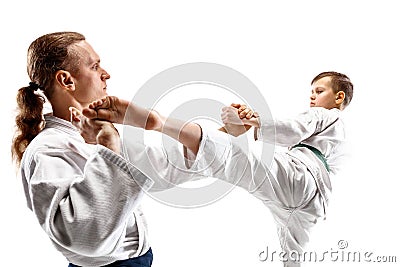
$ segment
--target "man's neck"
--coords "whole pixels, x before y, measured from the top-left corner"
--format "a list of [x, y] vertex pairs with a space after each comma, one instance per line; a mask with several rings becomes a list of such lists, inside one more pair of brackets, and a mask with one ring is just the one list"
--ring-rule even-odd
[[65, 95], [58, 95], [57, 97], [55, 94], [51, 102], [50, 100], [52, 107], [54, 116], [68, 121], [71, 121], [71, 114], [69, 109], [70, 107], [74, 107], [81, 111], [82, 107], [80, 103], [78, 102], [68, 94], [63, 94]]

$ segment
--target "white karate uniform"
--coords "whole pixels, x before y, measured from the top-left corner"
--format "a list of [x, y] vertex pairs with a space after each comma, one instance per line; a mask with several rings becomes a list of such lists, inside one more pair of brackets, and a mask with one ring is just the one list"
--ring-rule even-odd
[[[86, 143], [76, 128], [69, 122], [50, 115], [45, 115], [45, 127], [28, 146], [21, 161], [21, 175], [28, 206], [33, 211], [42, 227], [56, 247], [71, 263], [81, 266], [101, 266], [109, 264], [115, 261], [140, 256], [147, 252], [150, 246], [148, 239], [146, 222], [140, 207], [140, 201], [144, 191], [155, 185], [159, 191], [182, 182], [189, 177], [180, 174], [180, 168], [175, 168], [168, 163], [163, 152], [160, 148], [151, 148], [139, 143], [129, 143], [129, 160], [100, 145], [91, 145]], [[180, 166], [185, 166], [185, 162], [177, 146], [168, 152], [175, 163], [179, 162]], [[157, 179], [156, 175], [162, 175], [164, 179]], [[155, 179], [150, 179], [152, 175]]]
[[[332, 189], [329, 175], [338, 172], [339, 160], [343, 157], [344, 133], [344, 126], [338, 109], [327, 110], [323, 108], [315, 107], [291, 120], [266, 120], [260, 117], [260, 128], [256, 133], [258, 140], [283, 146], [289, 147], [288, 151], [275, 152], [271, 164], [263, 161], [260, 157], [244, 149], [238, 138], [231, 137], [227, 134], [203, 130], [203, 139], [197, 156], [200, 160], [198, 168], [206, 168], [205, 174], [240, 186], [262, 201], [270, 209], [277, 224], [280, 241], [282, 248], [287, 254], [285, 266], [297, 266], [301, 265], [290, 260], [289, 253], [292, 251], [300, 253], [304, 251], [304, 246], [309, 240], [310, 230], [317, 220], [324, 217]], [[330, 174], [323, 163], [309, 148], [303, 147], [290, 148], [300, 143], [315, 147], [325, 156], [330, 168]]]

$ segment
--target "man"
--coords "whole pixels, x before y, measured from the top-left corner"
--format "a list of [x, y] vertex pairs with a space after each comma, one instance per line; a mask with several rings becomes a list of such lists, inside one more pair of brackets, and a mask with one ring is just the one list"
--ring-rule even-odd
[[[140, 207], [142, 193], [154, 183], [144, 172], [151, 162], [156, 162], [163, 158], [163, 152], [153, 148], [151, 157], [138, 158], [142, 162], [141, 171], [121, 155], [121, 144], [119, 134], [111, 122], [97, 120], [86, 120], [82, 122], [72, 116], [74, 124], [84, 125], [86, 130], [79, 131], [71, 122], [71, 112], [87, 108], [91, 102], [107, 95], [107, 81], [111, 76], [100, 66], [100, 58], [82, 34], [71, 32], [59, 32], [44, 35], [35, 40], [28, 49], [28, 74], [31, 81], [29, 85], [19, 89], [17, 96], [19, 112], [16, 118], [17, 131], [12, 146], [13, 156], [19, 166], [28, 206], [35, 214], [41, 226], [55, 246], [73, 266], [151, 266], [153, 257], [148, 239], [146, 222]], [[155, 173], [164, 173], [166, 178], [181, 177], [178, 170], [167, 165], [156, 166]], [[45, 98], [51, 103], [53, 113], [42, 115]], [[157, 126], [143, 120], [135, 122], [141, 127], [151, 129]], [[142, 109], [143, 115], [150, 122], [153, 115]], [[143, 152], [142, 147], [138, 147], [137, 152]]]

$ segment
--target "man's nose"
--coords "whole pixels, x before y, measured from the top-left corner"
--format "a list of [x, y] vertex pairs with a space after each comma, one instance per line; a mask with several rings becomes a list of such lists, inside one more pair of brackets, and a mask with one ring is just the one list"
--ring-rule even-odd
[[101, 76], [101, 79], [104, 80], [110, 79], [110, 75], [105, 71], [104, 72]]

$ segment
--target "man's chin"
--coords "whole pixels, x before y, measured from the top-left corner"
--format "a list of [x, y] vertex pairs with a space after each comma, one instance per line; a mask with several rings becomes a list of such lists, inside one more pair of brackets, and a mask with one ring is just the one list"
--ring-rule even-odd
[[104, 90], [102, 94], [101, 94], [95, 99], [93, 101], [101, 99], [109, 95], [108, 94], [105, 90]]

